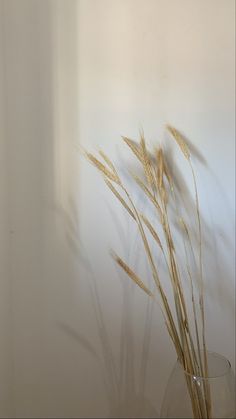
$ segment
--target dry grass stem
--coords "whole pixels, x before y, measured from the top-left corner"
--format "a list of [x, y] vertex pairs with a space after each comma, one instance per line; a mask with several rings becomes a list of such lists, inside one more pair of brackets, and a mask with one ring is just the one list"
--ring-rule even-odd
[[156, 232], [156, 231], [148, 220], [145, 216], [146, 215], [142, 214], [140, 216], [142, 220], [148, 229], [154, 239], [157, 243], [163, 252], [163, 248], [159, 237], [157, 233]]
[[128, 146], [138, 159], [143, 165], [143, 157], [141, 152], [140, 149], [139, 145], [136, 144], [135, 141], [132, 140], [128, 138], [123, 136], [122, 138], [123, 140]]
[[[121, 180], [115, 166], [103, 151], [98, 151], [105, 164], [89, 153], [85, 153], [89, 161], [101, 172], [107, 185], [115, 197], [136, 223], [144, 248], [145, 253], [156, 288], [154, 292], [150, 291], [139, 276], [116, 254], [112, 252], [112, 257], [128, 276], [150, 297], [154, 297], [156, 291], [159, 296], [159, 303], [167, 329], [176, 351], [178, 358], [187, 372], [193, 375], [208, 377], [207, 351], [205, 333], [204, 292], [203, 283], [201, 223], [196, 179], [192, 165], [190, 153], [183, 137], [175, 128], [167, 125], [167, 129], [185, 157], [191, 169], [194, 185], [196, 214], [199, 244], [198, 249], [198, 260], [196, 260], [191, 238], [190, 230], [183, 218], [179, 213], [176, 197], [176, 192], [180, 193], [175, 183], [175, 178], [171, 176], [172, 171], [168, 165], [168, 161], [162, 148], [156, 148], [154, 158], [149, 155], [143, 133], [138, 144], [127, 137], [122, 137], [123, 140], [141, 164], [142, 168], [144, 181], [136, 174], [131, 173], [132, 178], [145, 195], [148, 204], [154, 206], [163, 238], [161, 242], [159, 235], [147, 216], [139, 212], [130, 193]], [[186, 382], [192, 406], [193, 418], [211, 418], [211, 398], [209, 385], [204, 382], [203, 389], [191, 381], [190, 376], [186, 375]], [[169, 202], [176, 207], [175, 214], [180, 223], [186, 263], [186, 273], [189, 279], [191, 298], [190, 308], [182, 285], [181, 270], [182, 263], [179, 259], [178, 248], [176, 249], [171, 219]], [[169, 279], [174, 301], [174, 309], [172, 308], [166, 295], [160, 273], [155, 263], [155, 259], [146, 234], [146, 228], [157, 244], [167, 268]], [[187, 247], [192, 255], [193, 262], [198, 265], [200, 280], [200, 286], [195, 291], [194, 280], [189, 261]], [[190, 313], [193, 317], [194, 330], [192, 330], [190, 322]], [[199, 306], [197, 311], [196, 295], [198, 291]], [[198, 320], [198, 311], [201, 315]]]
[[185, 157], [189, 160], [190, 158], [190, 153], [188, 148], [183, 138], [179, 132], [174, 128], [169, 125], [167, 125], [167, 130], [170, 132], [172, 136], [178, 144]]
[[142, 153], [143, 167], [144, 171], [147, 181], [148, 184], [151, 188], [152, 189], [155, 183], [152, 168], [151, 163], [146, 147], [145, 139], [143, 135], [141, 135], [140, 146], [141, 151]]
[[105, 181], [107, 185], [116, 197], [127, 211], [134, 220], [136, 220], [136, 218], [133, 212], [127, 204], [120, 194], [115, 188], [109, 180], [105, 178]]
[[117, 174], [116, 170], [112, 162], [105, 153], [101, 150], [99, 150], [99, 153], [103, 159], [107, 164], [112, 171], [113, 173]]
[[131, 175], [135, 181], [145, 194], [148, 198], [153, 204], [157, 210], [159, 214], [159, 215], [162, 219], [162, 211], [160, 206], [154, 195], [150, 191], [139, 177], [133, 174], [131, 174]]
[[131, 269], [116, 253], [112, 252], [111, 253], [111, 254], [113, 258], [116, 262], [126, 273], [147, 295], [151, 297], [153, 297], [153, 293], [146, 287], [142, 281]]
[[112, 181], [117, 182], [115, 183], [120, 184], [120, 180], [116, 173], [113, 172], [108, 169], [95, 157], [90, 153], [86, 153], [86, 156], [89, 161], [101, 172], [108, 178]]

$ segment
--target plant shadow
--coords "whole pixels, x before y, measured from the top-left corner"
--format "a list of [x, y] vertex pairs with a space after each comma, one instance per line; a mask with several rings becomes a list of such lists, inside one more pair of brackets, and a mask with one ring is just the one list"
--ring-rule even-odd
[[[118, 366], [116, 363], [110, 335], [109, 337], [95, 275], [88, 257], [79, 237], [79, 227], [75, 202], [70, 198], [70, 211], [68, 212], [61, 208], [57, 209], [67, 226], [66, 235], [67, 244], [74, 256], [80, 263], [86, 275], [86, 281], [89, 285], [95, 319], [97, 326], [102, 357], [98, 357], [98, 350], [90, 343], [89, 339], [78, 331], [74, 329], [69, 325], [62, 323], [58, 323], [58, 326], [67, 336], [76, 341], [79, 346], [93, 357], [100, 366], [102, 378], [105, 386], [109, 410], [109, 417], [148, 417], [157, 418], [158, 414], [152, 404], [145, 395], [145, 385], [147, 378], [148, 354], [150, 346], [151, 332], [151, 324], [153, 309], [153, 303], [147, 298], [145, 327], [138, 383], [135, 379], [134, 352], [134, 344], [133, 327], [132, 323], [134, 314], [134, 289], [137, 289], [132, 282], [127, 280], [126, 276], [116, 267], [122, 290], [120, 348]], [[124, 227], [110, 206], [109, 210], [117, 229], [121, 241], [126, 244], [124, 250], [129, 261], [130, 255], [129, 238], [130, 236], [129, 223]], [[137, 250], [135, 260], [136, 264], [138, 265], [139, 254]]]
[[[85, 336], [74, 330], [69, 325], [63, 324], [58, 325], [63, 332], [73, 339], [99, 363], [105, 385], [110, 415], [109, 417], [158, 417], [158, 413], [146, 396], [146, 386], [151, 336], [151, 327], [153, 312], [153, 301], [147, 300], [145, 311], [145, 324], [143, 336], [138, 378], [135, 378], [134, 351], [134, 332], [133, 328], [134, 304], [134, 284], [125, 277], [123, 272], [117, 269], [117, 274], [120, 279], [122, 292], [121, 315], [121, 329], [119, 355], [119, 362], [116, 362], [110, 336], [107, 329], [95, 275], [87, 253], [80, 239], [78, 212], [74, 201], [70, 196], [68, 213], [61, 208], [57, 209], [66, 226], [66, 240], [71, 252], [81, 265], [86, 275], [98, 330], [102, 357], [99, 357], [96, 350]], [[210, 298], [227, 310], [231, 319], [234, 311], [234, 299], [230, 284], [226, 283], [227, 277], [222, 285], [221, 276], [227, 272], [227, 264], [220, 260], [220, 256], [217, 247], [217, 236], [222, 235], [226, 247], [230, 245], [226, 236], [217, 228], [213, 231], [206, 219], [201, 214], [202, 244], [207, 262], [207, 276], [213, 276], [215, 281], [206, 281], [205, 290], [205, 299]], [[181, 234], [176, 217], [176, 207], [181, 212], [181, 217], [185, 218], [192, 238], [194, 247], [198, 245], [199, 235], [197, 224], [196, 201], [179, 169], [174, 163], [174, 157], [171, 146], [167, 144], [165, 154], [176, 189], [176, 206], [169, 206], [170, 216], [176, 227], [176, 237], [179, 241]], [[128, 263], [132, 259], [131, 248], [133, 253], [135, 247], [130, 245], [131, 241], [130, 226], [129, 221], [125, 226], [109, 204], [108, 208]], [[192, 143], [185, 138], [187, 144], [196, 161], [202, 165], [207, 170], [206, 160]], [[137, 189], [133, 189], [136, 204], [145, 207], [144, 195]], [[135, 248], [135, 266], [138, 266], [140, 259], [139, 249]], [[195, 259], [194, 275], [199, 278], [199, 268]], [[132, 169], [139, 173], [138, 165], [133, 165]], [[122, 157], [120, 157], [119, 167], [123, 167]], [[129, 183], [130, 188], [134, 188], [134, 183]], [[127, 179], [127, 172], [123, 172], [123, 176]], [[191, 223], [194, 215], [195, 222]], [[137, 242], [135, 236], [132, 241]]]

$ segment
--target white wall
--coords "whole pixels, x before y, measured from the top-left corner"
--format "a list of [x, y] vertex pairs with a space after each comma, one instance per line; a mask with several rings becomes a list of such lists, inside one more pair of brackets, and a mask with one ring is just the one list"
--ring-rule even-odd
[[[230, 359], [233, 365], [235, 361], [234, 258], [235, 251], [234, 238], [235, 175], [234, 170], [235, 149], [234, 136], [235, 111], [234, 102], [234, 1], [138, 1], [80, 1], [79, 14], [79, 124], [81, 145], [93, 151], [100, 147], [107, 151], [119, 165], [122, 153], [123, 162], [131, 158], [131, 154], [120, 146], [120, 135], [126, 135], [137, 140], [141, 126], [150, 145], [164, 139], [163, 128], [167, 121], [183, 132], [204, 159], [193, 158], [198, 180], [206, 244], [205, 249], [205, 269], [208, 319], [207, 324], [209, 349], [222, 353]], [[118, 357], [116, 349], [120, 345], [119, 322], [123, 311], [120, 283], [109, 260], [108, 247], [116, 248], [134, 267], [141, 255], [136, 256], [135, 237], [127, 231], [123, 238], [123, 248], [119, 240], [121, 227], [113, 214], [119, 214], [120, 223], [126, 232], [127, 225], [122, 211], [111, 196], [96, 171], [85, 162], [81, 160], [80, 207], [81, 233], [83, 242], [99, 283], [108, 328], [111, 315], [113, 327], [117, 327], [117, 332], [112, 331], [114, 354]], [[174, 356], [160, 318], [160, 314], [156, 309], [153, 315], [151, 345], [148, 357], [148, 377], [146, 383], [146, 395], [158, 411], [169, 370]], [[136, 289], [132, 309], [132, 320], [136, 383], [138, 385], [146, 301], [144, 296]], [[183, 173], [189, 176], [183, 162], [176, 153], [177, 160], [182, 166]], [[131, 247], [132, 258], [127, 251], [127, 247]], [[117, 360], [118, 370], [121, 364]]]
[[[226, 355], [234, 365], [235, 338], [234, 329], [234, 143], [234, 1], [210, 0], [197, 2], [192, 0], [157, 1], [125, 0], [47, 0], [0, 0], [1, 33], [5, 34], [0, 40], [0, 90], [6, 93], [0, 95], [1, 143], [1, 203], [0, 210], [1, 232], [0, 252], [1, 268], [1, 295], [5, 296], [1, 306], [1, 332], [0, 383], [4, 399], [0, 413], [1, 417], [102, 417], [111, 415], [118, 400], [114, 369], [122, 373], [122, 381], [118, 387], [124, 401], [124, 393], [129, 401], [123, 412], [126, 416], [144, 406], [151, 415], [159, 411], [165, 384], [175, 357], [158, 310], [149, 306], [145, 295], [122, 279], [108, 256], [109, 245], [127, 255], [131, 244], [136, 254], [128, 256], [134, 263], [140, 258], [135, 233], [95, 172], [78, 154], [81, 145], [87, 148], [102, 147], [116, 160], [120, 159], [119, 137], [124, 134], [136, 138], [141, 125], [150, 144], [161, 138], [165, 122], [170, 122], [185, 133], [207, 162], [205, 166], [196, 161], [203, 214], [209, 238], [206, 265], [207, 280], [209, 348]], [[150, 351], [141, 356], [146, 313], [151, 325]], [[11, 283], [11, 303], [13, 318], [7, 313]], [[147, 360], [147, 375], [144, 389], [142, 384]]]
[[[10, 379], [12, 387], [10, 393], [12, 410], [8, 417], [78, 417], [78, 410], [83, 416], [83, 383], [81, 379], [80, 352], [66, 327], [77, 326], [77, 318], [81, 317], [76, 292], [78, 285], [78, 275], [75, 268], [75, 258], [71, 258], [66, 238], [67, 226], [66, 199], [70, 192], [71, 183], [64, 193], [67, 177], [66, 165], [72, 168], [65, 153], [62, 159], [61, 140], [58, 133], [61, 129], [61, 119], [58, 119], [63, 95], [63, 86], [72, 86], [70, 95], [65, 94], [63, 106], [67, 105], [71, 111], [62, 115], [63, 127], [76, 111], [73, 106], [72, 96], [76, 82], [71, 71], [67, 72], [66, 67], [73, 68], [75, 59], [76, 32], [75, 28], [76, 2], [56, 2], [36, 0], [8, 1], [1, 1], [2, 18], [4, 23], [4, 61], [0, 60], [4, 65], [3, 85], [5, 90], [2, 118], [4, 122], [6, 143], [4, 177], [0, 179], [7, 182], [4, 192], [8, 199], [1, 206], [1, 226], [8, 235], [9, 244], [5, 241], [4, 253], [8, 252], [11, 277], [4, 279], [5, 284], [8, 278], [11, 283], [11, 305], [13, 312], [13, 324], [6, 323], [5, 334], [11, 333], [10, 349], [12, 353], [13, 377], [8, 374], [6, 381]], [[67, 150], [72, 146], [73, 136], [77, 136], [72, 123], [65, 142]], [[7, 358], [5, 348], [1, 355], [1, 372], [5, 364], [1, 381], [5, 382], [4, 377], [7, 372]], [[6, 409], [1, 406], [1, 417], [7, 417]], [[59, 62], [64, 53], [67, 58], [65, 64]], [[2, 224], [3, 215], [9, 222], [9, 226]], [[68, 81], [62, 73], [59, 78], [58, 72], [66, 71]], [[9, 305], [6, 292], [4, 296], [5, 305]], [[7, 205], [6, 212], [2, 215], [3, 205]], [[63, 37], [64, 43], [57, 44]], [[6, 308], [1, 305], [1, 312]]]
[[11, 398], [12, 368], [12, 356], [11, 333], [12, 321], [10, 303], [9, 246], [9, 229], [8, 206], [8, 189], [7, 166], [7, 144], [5, 120], [5, 103], [6, 95], [4, 81], [5, 68], [4, 53], [5, 46], [4, 37], [3, 12], [2, 2], [0, 5], [0, 91], [0, 355], [0, 415], [4, 417], [12, 415], [11, 406], [12, 402]]

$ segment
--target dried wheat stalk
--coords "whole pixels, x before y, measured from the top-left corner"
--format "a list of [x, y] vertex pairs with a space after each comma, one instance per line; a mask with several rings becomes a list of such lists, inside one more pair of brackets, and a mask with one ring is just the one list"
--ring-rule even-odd
[[[139, 144], [126, 137], [121, 137], [138, 160], [141, 165], [146, 182], [142, 181], [139, 177], [132, 173], [131, 176], [156, 211], [158, 221], [163, 234], [165, 243], [161, 242], [160, 237], [153, 225], [144, 214], [140, 214], [130, 194], [120, 178], [114, 165], [102, 150], [98, 152], [105, 163], [103, 163], [90, 153], [85, 153], [88, 160], [101, 172], [108, 187], [137, 225], [157, 291], [151, 291], [133, 270], [116, 254], [112, 253], [113, 258], [126, 273], [149, 297], [154, 298], [157, 292], [159, 298], [158, 302], [162, 311], [167, 329], [176, 351], [179, 360], [182, 364], [185, 371], [192, 375], [206, 377], [208, 376], [207, 354], [205, 332], [204, 295], [202, 265], [201, 223], [196, 179], [191, 161], [191, 157], [188, 147], [180, 133], [173, 127], [167, 125], [167, 129], [180, 148], [190, 167], [194, 185], [199, 242], [198, 259], [200, 274], [200, 283], [199, 302], [201, 317], [201, 326], [197, 317], [197, 307], [191, 271], [187, 256], [186, 246], [188, 245], [195, 258], [195, 254], [192, 244], [190, 231], [182, 217], [176, 212], [181, 224], [186, 258], [186, 268], [190, 281], [192, 300], [192, 310], [194, 318], [194, 332], [191, 330], [187, 302], [184, 293], [182, 283], [169, 214], [168, 203], [171, 197], [175, 197], [175, 184], [172, 178], [164, 152], [161, 148], [156, 149], [155, 158], [151, 159], [147, 149], [145, 139], [142, 133]], [[186, 380], [191, 401], [194, 418], [211, 418], [211, 401], [209, 385], [205, 383], [203, 389], [198, 388], [197, 384], [193, 386], [190, 376], [186, 374]], [[171, 307], [165, 292], [145, 230], [149, 232], [164, 257], [172, 288], [175, 307], [175, 312]], [[203, 357], [201, 351], [201, 344], [203, 348]]]

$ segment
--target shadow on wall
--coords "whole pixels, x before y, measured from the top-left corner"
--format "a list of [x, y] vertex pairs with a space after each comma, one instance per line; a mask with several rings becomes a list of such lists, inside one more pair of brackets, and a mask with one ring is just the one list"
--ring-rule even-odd
[[[158, 417], [158, 413], [148, 398], [146, 386], [151, 336], [151, 326], [153, 314], [153, 301], [147, 298], [145, 320], [140, 362], [138, 366], [139, 371], [136, 375], [137, 369], [134, 364], [134, 338], [133, 319], [135, 315], [134, 296], [134, 285], [118, 268], [117, 270], [122, 287], [122, 298], [121, 307], [122, 325], [120, 341], [120, 356], [118, 365], [116, 365], [111, 343], [111, 338], [108, 333], [104, 319], [104, 314], [100, 300], [99, 289], [92, 265], [82, 246], [79, 235], [79, 224], [78, 213], [75, 203], [70, 199], [68, 213], [61, 208], [57, 209], [67, 227], [66, 238], [69, 249], [80, 263], [86, 273], [92, 299], [102, 353], [102, 358], [99, 357], [95, 347], [89, 341], [86, 336], [82, 335], [67, 324], [59, 324], [60, 329], [69, 337], [77, 342], [88, 353], [99, 362], [106, 389], [107, 398], [109, 405], [110, 417]], [[196, 223], [191, 224], [192, 217], [196, 215], [196, 204], [179, 169], [175, 165], [171, 147], [167, 146], [168, 163], [172, 170], [172, 175], [175, 181], [177, 196], [177, 207], [183, 209], [182, 217], [189, 216], [189, 226], [195, 247], [198, 243], [198, 234]], [[222, 287], [219, 275], [214, 282], [214, 288], [206, 286], [206, 298], [212, 298], [216, 303], [228, 308], [232, 316], [234, 304], [229, 283]], [[124, 227], [115, 213], [110, 210], [115, 227], [124, 246], [124, 252], [128, 261], [133, 258], [131, 254], [135, 254], [135, 265], [137, 269], [141, 258], [140, 249], [135, 249], [130, 245], [129, 222]], [[215, 267], [215, 260], [220, 260], [212, 243], [212, 238], [218, 235], [219, 231], [212, 232], [206, 221], [202, 217], [203, 247], [207, 250], [208, 272]], [[207, 169], [206, 161], [200, 152], [186, 139], [193, 158], [200, 163]], [[133, 189], [137, 206], [144, 206], [144, 197], [137, 189]], [[170, 208], [171, 217], [176, 221], [176, 208]], [[200, 277], [196, 260], [194, 270], [195, 277]], [[221, 269], [226, 273], [227, 267], [221, 264]], [[176, 235], [178, 241], [178, 227]], [[138, 379], [134, 379], [137, 374]]]
[[[68, 325], [60, 323], [58, 325], [63, 332], [69, 337], [74, 339], [80, 346], [99, 362], [105, 387], [109, 409], [109, 417], [145, 417], [156, 418], [158, 415], [154, 407], [145, 395], [145, 391], [147, 376], [148, 356], [150, 344], [152, 316], [153, 312], [153, 301], [147, 299], [144, 337], [138, 383], [136, 383], [135, 377], [134, 354], [134, 345], [133, 328], [132, 323], [135, 310], [134, 303], [134, 294], [133, 290], [134, 286], [124, 275], [120, 270], [118, 273], [122, 288], [122, 295], [121, 310], [122, 322], [120, 345], [120, 353], [119, 364], [116, 365], [110, 337], [107, 330], [95, 275], [89, 259], [85, 253], [79, 237], [76, 208], [74, 203], [71, 199], [70, 204], [71, 211], [70, 215], [60, 208], [59, 211], [66, 224], [68, 229], [66, 235], [68, 245], [77, 260], [78, 259], [86, 275], [93, 303], [93, 308], [96, 320], [100, 344], [102, 351], [102, 360], [98, 355], [96, 348], [92, 346], [86, 336], [82, 335]], [[129, 236], [128, 230], [119, 224], [119, 220], [113, 212], [113, 217], [116, 221], [119, 232], [127, 246], [127, 256], [130, 252], [128, 238]], [[138, 259], [138, 251], [135, 258]]]
[[[83, 249], [79, 234], [78, 212], [73, 199], [69, 200], [68, 210], [64, 210], [67, 204], [68, 193], [74, 186], [76, 172], [74, 162], [78, 109], [75, 105], [77, 101], [77, 72], [75, 52], [77, 35], [76, 30], [76, 1], [9, 0], [1, 1], [4, 8], [5, 49], [4, 53], [6, 80], [5, 84], [7, 103], [6, 113], [8, 170], [10, 175], [7, 181], [10, 229], [12, 300], [14, 323], [12, 352], [14, 368], [13, 391], [15, 411], [18, 416], [76, 416], [88, 408], [90, 401], [85, 400], [84, 407], [78, 396], [78, 386], [84, 387], [76, 362], [80, 360], [80, 352], [75, 357], [68, 338], [64, 343], [60, 340], [64, 335], [74, 341], [99, 363], [106, 388], [111, 416], [156, 417], [157, 413], [149, 401], [146, 388], [150, 346], [153, 303], [147, 299], [145, 326], [138, 380], [135, 380], [134, 351], [134, 331], [132, 325], [134, 314], [134, 286], [119, 272], [122, 289], [122, 328], [120, 346], [120, 361], [116, 366], [110, 338], [106, 325], [99, 289], [89, 257]], [[70, 254], [80, 262], [87, 276], [97, 327], [102, 357], [90, 342], [87, 336], [74, 329], [70, 321], [77, 321], [77, 311], [74, 282], [68, 285], [68, 276], [75, 277], [71, 263]], [[214, 284], [206, 289], [212, 298], [229, 310], [233, 310], [233, 293], [228, 285], [220, 281], [220, 276], [214, 274]], [[66, 228], [66, 241], [69, 252], [69, 257], [57, 235], [57, 221], [53, 207], [55, 200], [58, 205], [56, 209]], [[113, 214], [114, 220], [123, 242], [127, 244], [126, 255], [130, 252], [128, 229], [121, 227]], [[216, 249], [211, 253], [213, 247], [209, 246], [209, 268], [219, 269], [216, 265], [220, 259]], [[209, 238], [212, 232], [207, 224], [203, 223], [204, 234]], [[186, 191], [185, 199], [188, 210], [192, 211], [192, 203]], [[227, 268], [222, 260], [221, 269], [227, 282]], [[64, 320], [56, 323], [62, 315]], [[137, 193], [137, 199], [144, 199]], [[55, 322], [59, 329], [54, 330]]]
[[[205, 284], [206, 300], [209, 299], [215, 303], [218, 307], [222, 307], [228, 314], [230, 319], [234, 319], [234, 296], [233, 285], [230, 281], [229, 267], [226, 261], [222, 258], [217, 241], [221, 240], [224, 246], [226, 253], [231, 251], [231, 244], [229, 239], [219, 226], [215, 225], [213, 220], [206, 221], [201, 211], [201, 196], [198, 191], [202, 236], [203, 270], [203, 275], [205, 279]], [[167, 138], [167, 152], [169, 167], [173, 168], [171, 175], [174, 176], [178, 194], [178, 200], [177, 204], [179, 208], [183, 207], [186, 216], [196, 216], [196, 205], [195, 196], [190, 193], [186, 182], [181, 172], [174, 162], [173, 150]], [[226, 212], [227, 210], [227, 202], [224, 196], [224, 191], [217, 181], [212, 171], [208, 166], [205, 158], [197, 148], [182, 132], [179, 132], [188, 146], [193, 162], [204, 167], [204, 174], [211, 179], [212, 185], [215, 185], [219, 195], [215, 197], [215, 203], [221, 200], [225, 201]], [[196, 248], [198, 247], [198, 230], [191, 224], [191, 235], [193, 238], [193, 243]], [[231, 217], [233, 215], [228, 210], [228, 216]], [[198, 271], [195, 276], [199, 276]], [[212, 222], [211, 227], [209, 222]], [[221, 280], [224, 276], [224, 281]]]

